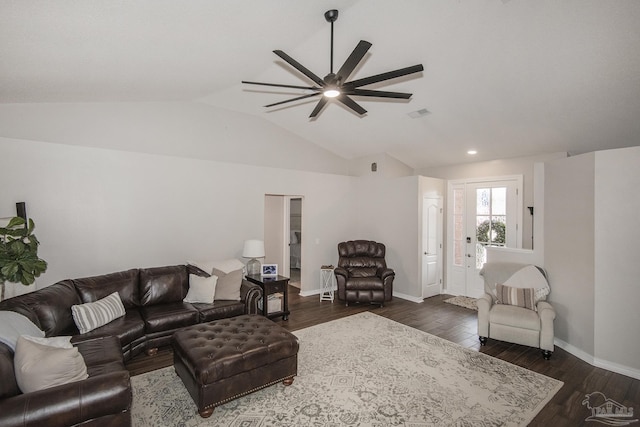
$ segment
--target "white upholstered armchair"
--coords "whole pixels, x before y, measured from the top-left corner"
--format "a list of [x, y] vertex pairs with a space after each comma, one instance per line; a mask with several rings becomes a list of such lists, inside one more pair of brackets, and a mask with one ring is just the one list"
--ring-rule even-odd
[[478, 311], [478, 333], [481, 344], [485, 345], [488, 338], [540, 348], [545, 359], [549, 359], [554, 349], [554, 328], [553, 324], [556, 314], [552, 305], [545, 301], [550, 289], [543, 269], [532, 265], [513, 263], [486, 263], [480, 273], [484, 280], [485, 294], [477, 301]]

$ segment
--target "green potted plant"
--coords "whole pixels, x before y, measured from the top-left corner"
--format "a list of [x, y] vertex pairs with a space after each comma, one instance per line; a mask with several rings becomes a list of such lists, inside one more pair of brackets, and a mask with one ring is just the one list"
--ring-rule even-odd
[[21, 217], [12, 217], [6, 226], [0, 228], [0, 301], [4, 300], [5, 286], [5, 282], [21, 283], [26, 286], [33, 284], [36, 277], [39, 277], [47, 268], [47, 263], [38, 257], [38, 252], [39, 241], [33, 233], [35, 225], [32, 219], [28, 219], [28, 223]]

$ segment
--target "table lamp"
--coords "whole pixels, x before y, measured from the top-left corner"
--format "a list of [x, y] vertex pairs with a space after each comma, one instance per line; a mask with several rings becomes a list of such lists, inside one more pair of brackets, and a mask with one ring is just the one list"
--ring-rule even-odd
[[255, 258], [261, 258], [265, 257], [264, 241], [259, 240], [245, 240], [244, 245], [242, 256], [245, 258], [251, 258], [247, 264], [247, 275], [255, 275], [260, 274], [261, 262]]

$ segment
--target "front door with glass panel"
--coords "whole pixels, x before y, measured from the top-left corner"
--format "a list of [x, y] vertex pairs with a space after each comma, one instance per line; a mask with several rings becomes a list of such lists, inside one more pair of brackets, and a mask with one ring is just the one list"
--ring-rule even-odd
[[486, 260], [486, 250], [487, 246], [519, 248], [521, 244], [519, 225], [521, 214], [521, 197], [519, 190], [521, 178], [511, 179], [457, 183], [450, 186], [450, 197], [453, 202], [449, 204], [451, 224], [449, 242], [452, 249], [449, 264], [451, 291], [473, 297], [480, 297], [484, 291], [483, 281], [479, 273]]
[[467, 296], [478, 297], [484, 293], [484, 282], [479, 273], [486, 261], [486, 246], [518, 248], [517, 232], [518, 228], [517, 215], [517, 187], [515, 182], [486, 182], [467, 185], [467, 202], [466, 231], [466, 280]]

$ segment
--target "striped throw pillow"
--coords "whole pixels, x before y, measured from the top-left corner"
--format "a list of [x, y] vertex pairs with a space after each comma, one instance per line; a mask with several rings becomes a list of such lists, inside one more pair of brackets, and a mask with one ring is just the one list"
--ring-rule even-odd
[[532, 288], [526, 288], [512, 287], [501, 284], [497, 284], [496, 289], [497, 303], [499, 304], [512, 305], [529, 309], [535, 310], [535, 294], [536, 289]]
[[94, 302], [71, 306], [74, 321], [81, 334], [86, 333], [101, 326], [105, 325], [116, 319], [125, 315], [125, 309], [118, 292], [114, 292], [106, 297]]

